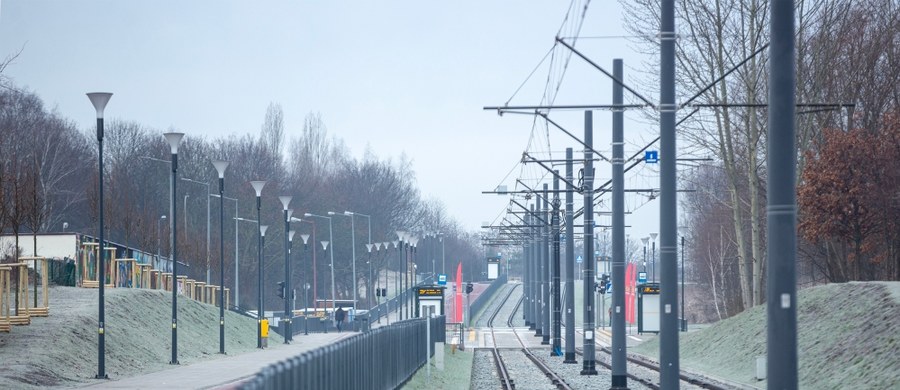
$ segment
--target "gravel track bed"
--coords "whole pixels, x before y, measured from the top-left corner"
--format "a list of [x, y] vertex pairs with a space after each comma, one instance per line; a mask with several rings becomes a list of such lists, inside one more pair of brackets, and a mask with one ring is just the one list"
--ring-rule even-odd
[[[511, 379], [515, 384], [517, 390], [534, 389], [544, 389], [555, 390], [556, 388], [547, 376], [521, 351], [501, 350], [500, 354], [505, 363]], [[549, 350], [531, 350], [538, 354], [544, 353], [549, 354]]]
[[[512, 284], [506, 284], [499, 289], [491, 298], [491, 301], [485, 306], [475, 322], [475, 327], [489, 327], [488, 322], [491, 316], [498, 308], [503, 300], [512, 288], [516, 286]], [[505, 325], [505, 320], [498, 316], [498, 321], [502, 321]], [[499, 326], [502, 324], [494, 324]]]
[[498, 389], [502, 388], [498, 373], [495, 367], [492, 352], [488, 349], [476, 349], [474, 352], [473, 365], [471, 375], [471, 390], [492, 389]]

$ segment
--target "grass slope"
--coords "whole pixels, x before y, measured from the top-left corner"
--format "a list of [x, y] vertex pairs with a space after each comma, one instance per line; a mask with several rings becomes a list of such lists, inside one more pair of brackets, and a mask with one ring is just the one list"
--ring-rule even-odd
[[[53, 287], [50, 292], [50, 316], [45, 318], [33, 318], [30, 326], [15, 326], [10, 333], [0, 333], [0, 388], [35, 388], [53, 386], [69, 386], [91, 380], [98, 370], [97, 303], [97, 290], [69, 287]], [[171, 357], [171, 293], [157, 290], [111, 288], [105, 291], [106, 301], [106, 372], [112, 378], [127, 377], [168, 368]], [[219, 358], [218, 335], [219, 311], [217, 307], [181, 297], [178, 301], [178, 359], [182, 365], [202, 360]], [[226, 350], [230, 356], [256, 349], [256, 320], [226, 311]], [[269, 346], [279, 346], [282, 338], [270, 332]]]
[[[900, 388], [900, 358], [897, 354], [900, 323], [900, 281], [834, 284], [814, 287], [799, 292], [798, 330], [799, 380], [801, 388], [820, 389], [855, 388], [890, 389]], [[682, 367], [704, 372], [730, 380], [765, 387], [765, 381], [755, 381], [755, 357], [766, 355], [766, 306], [761, 305], [700, 331], [680, 335], [680, 354]], [[658, 338], [634, 348], [632, 352], [658, 358]]]

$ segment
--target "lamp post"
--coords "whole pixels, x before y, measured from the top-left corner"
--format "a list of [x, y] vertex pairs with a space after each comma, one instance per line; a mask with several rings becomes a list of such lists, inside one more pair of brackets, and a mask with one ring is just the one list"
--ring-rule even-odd
[[[308, 296], [308, 292], [310, 285], [307, 281], [304, 285], [305, 294], [304, 297], [304, 334], [308, 336], [308, 313], [307, 309], [309, 305]], [[308, 248], [308, 241], [311, 235], [307, 234], [301, 234], [301, 238], [303, 242], [304, 248], [304, 253], [306, 253]]]
[[445, 249], [444, 242], [443, 237], [444, 239], [444, 233], [440, 232], [442, 233], [438, 233], [439, 235], [439, 239], [441, 243], [442, 251], [442, 274], [446, 274], [445, 253]]
[[687, 321], [685, 315], [685, 258], [684, 254], [685, 246], [685, 236], [689, 229], [685, 226], [680, 226], [678, 229], [681, 234], [681, 322], [680, 327], [682, 332], [687, 332]]
[[[329, 241], [322, 241], [323, 250], [327, 251], [328, 242], [333, 241], [333, 225], [331, 217], [323, 216], [309, 213], [305, 213], [304, 216], [309, 217], [315, 217], [320, 218], [327, 219], [329, 223]], [[335, 287], [334, 266], [333, 249], [330, 254], [331, 282], [332, 309], [335, 310], [335, 296], [336, 298]]]
[[261, 225], [259, 228], [260, 246], [259, 244], [260, 259], [258, 263], [258, 315], [259, 337], [258, 335], [259, 348], [263, 348], [262, 341], [262, 320], [265, 316], [264, 297], [263, 298], [262, 288], [264, 281], [262, 263], [264, 256], [265, 234], [269, 225]]
[[[394, 243], [399, 250], [398, 272], [397, 277], [398, 293], [397, 297], [398, 303], [398, 319], [403, 321], [403, 311], [405, 304], [403, 298], [404, 294], [403, 283], [405, 279], [405, 260], [404, 245], [408, 239], [406, 231], [398, 231], [396, 233], [398, 237], [398, 241]], [[399, 243], [399, 246], [396, 244]]]
[[[397, 282], [397, 277], [395, 277], [395, 297], [399, 300], [399, 286]], [[396, 250], [398, 248], [402, 245], [402, 241], [396, 240], [391, 242]], [[390, 310], [390, 300], [388, 300], [388, 325], [390, 324], [390, 320], [389, 316]], [[385, 277], [385, 282], [386, 288], [388, 283], [388, 276], [386, 272]], [[386, 257], [390, 254], [386, 253]], [[399, 301], [397, 308], [399, 309]], [[398, 319], [399, 317], [399, 310], [398, 311]], [[399, 275], [399, 271], [398, 273], [395, 275]]]
[[[375, 276], [375, 285], [376, 295], [375, 293], [376, 301], [376, 306], [380, 305], [380, 297], [381, 293], [380, 282], [380, 278], [378, 274], [378, 270], [376, 267]], [[376, 257], [380, 251], [382, 244], [380, 241], [375, 243], [376, 253]], [[380, 325], [380, 320], [381, 316], [379, 314], [377, 321]]]
[[[312, 270], [313, 279], [312, 281], [313, 299], [314, 307], [317, 300], [317, 273], [316, 256], [316, 252], [317, 251], [313, 250], [312, 257]], [[308, 223], [312, 225], [312, 233], [311, 237], [313, 242], [315, 242], [316, 226], [314, 220], [303, 219], [292, 217], [291, 220], [293, 222], [303, 222]], [[305, 235], [304, 241], [305, 249], [306, 251], [306, 243], [310, 236], [311, 235]]]
[[161, 263], [161, 224], [165, 219], [166, 221], [166, 215], [161, 215], [158, 221], [157, 226], [158, 224], [157, 237], [157, 267], [160, 267]]
[[292, 327], [291, 320], [293, 316], [290, 307], [290, 298], [288, 294], [292, 292], [292, 287], [290, 277], [291, 273], [290, 260], [290, 250], [289, 246], [290, 236], [290, 222], [292, 210], [288, 208], [293, 196], [280, 196], [279, 199], [283, 206], [285, 227], [284, 232], [285, 255], [284, 276], [285, 280], [284, 305], [285, 328], [284, 343], [287, 344], [291, 341]]
[[[304, 335], [308, 335], [308, 314], [306, 309], [308, 306], [308, 293], [310, 286], [310, 285], [308, 282], [304, 283], [305, 299], [306, 305], [305, 303], [304, 312]], [[304, 240], [304, 246], [306, 250], [306, 240], [305, 238]], [[306, 239], [307, 238], [310, 236], [306, 235]]]
[[646, 274], [647, 270], [647, 252], [647, 245], [649, 241], [650, 237], [646, 237], [641, 238], [643, 245], [643, 270]]
[[658, 235], [657, 233], [650, 233], [652, 250], [651, 261], [651, 280], [656, 283], [655, 272], [655, 240]]
[[177, 301], [178, 287], [177, 283], [178, 279], [177, 270], [177, 214], [176, 205], [177, 185], [177, 157], [178, 149], [184, 134], [182, 133], [165, 133], [164, 135], [170, 146], [171, 152], [171, 164], [172, 174], [171, 179], [172, 197], [171, 241], [172, 249], [172, 344], [171, 351], [172, 351], [170, 364], [179, 364], [177, 357]]
[[238, 266], [239, 262], [239, 250], [238, 237], [238, 223], [240, 219], [238, 217], [238, 199], [224, 196], [221, 196], [217, 194], [210, 194], [210, 197], [217, 197], [221, 199], [225, 199], [230, 200], [235, 202], [235, 211], [234, 215], [235, 227], [235, 245], [234, 266], [235, 270], [234, 275], [234, 306], [238, 306], [239, 300], [238, 288], [239, 274], [239, 270]]
[[[219, 295], [220, 317], [219, 342], [220, 346], [220, 354], [225, 354], [225, 324], [224, 311], [225, 307], [224, 288], [224, 199], [224, 175], [229, 163], [221, 160], [214, 160], [212, 163], [218, 173], [220, 204], [220, 276]], [[206, 277], [209, 279], [209, 270]], [[209, 197], [206, 198], [209, 202]], [[207, 231], [209, 234], [209, 227]]]
[[265, 229], [261, 224], [261, 193], [266, 183], [265, 181], [251, 181], [250, 183], [254, 190], [256, 195], [257, 217], [258, 243], [258, 305], [257, 348], [262, 348], [262, 319], [264, 314], [262, 310], [263, 309], [262, 286], [262, 260], [263, 238]]
[[368, 266], [368, 277], [366, 283], [366, 288], [367, 308], [371, 311], [372, 306], [371, 305], [371, 279], [372, 275], [371, 268], [371, 256], [372, 248], [375, 246], [369, 242], [366, 246], [368, 253], [368, 257], [366, 263]]
[[[368, 224], [368, 236], [367, 234], [368, 241], [367, 241], [370, 246], [372, 244], [371, 239], [371, 216], [365, 214], [349, 211], [345, 211], [344, 214], [352, 217], [350, 218], [354, 218], [355, 216], [359, 216], [367, 218]], [[367, 303], [371, 308], [371, 303], [369, 298], [370, 290], [371, 269], [371, 265], [369, 265], [369, 280], [367, 280], [367, 294], [366, 292], [367, 298]], [[368, 251], [371, 252], [371, 250]]]
[[98, 372], [95, 379], [108, 379], [105, 369], [105, 312], [104, 287], [105, 283], [104, 242], [104, 212], [103, 202], [104, 198], [103, 185], [104, 178], [103, 157], [103, 146], [104, 126], [103, 114], [105, 108], [113, 93], [96, 92], [86, 94], [96, 110], [97, 128], [96, 132], [98, 141], [99, 183], [99, 196], [98, 200], [99, 218], [99, 265], [98, 318]]
[[[292, 274], [289, 266], [289, 270], [286, 278], [285, 297], [285, 306], [290, 310], [286, 310], [287, 318], [288, 322], [285, 327], [285, 333], [286, 335], [284, 344], [289, 344], [289, 341], [292, 341], [292, 337], [293, 333], [292, 328], [292, 320], [294, 316], [294, 302], [295, 304], [294, 294], [292, 286]], [[288, 248], [288, 264], [291, 260], [292, 254], [293, 238], [295, 234], [295, 230], [290, 230], [288, 233], [288, 239], [289, 243]]]
[[[407, 266], [405, 275], [407, 278], [406, 287], [407, 285], [407, 292], [409, 291], [415, 282], [414, 275], [416, 274], [415, 255], [416, 247], [419, 240], [419, 236], [411, 236], [409, 239], [409, 247], [408, 245], [409, 256], [407, 262]], [[412, 306], [410, 301], [412, 297], [407, 293], [406, 302], [406, 317], [407, 319], [411, 318]], [[409, 272], [410, 270], [408, 266], [411, 262], [413, 266], [412, 273]]]
[[[206, 250], [206, 283], [210, 284], [211, 273], [210, 262], [210, 205], [209, 196], [206, 197], [207, 203], [207, 224], [206, 231], [207, 235]], [[182, 177], [181, 180], [192, 183], [207, 186], [207, 194], [211, 192], [209, 183], [204, 182]], [[225, 164], [227, 168], [227, 163], [225, 163]]]
[[353, 301], [352, 308], [352, 312], [349, 320], [352, 321], [355, 316], [357, 303], [358, 280], [356, 270], [355, 241], [355, 220], [352, 216], [352, 214], [341, 214], [330, 211], [329, 210], [328, 215], [340, 215], [349, 216], [351, 221], [351, 240], [352, 262], [351, 268], [352, 276], [352, 295]]

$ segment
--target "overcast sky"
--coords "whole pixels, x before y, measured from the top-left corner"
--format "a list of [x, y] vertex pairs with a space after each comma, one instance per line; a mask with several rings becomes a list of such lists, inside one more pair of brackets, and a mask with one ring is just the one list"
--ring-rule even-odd
[[[442, 200], [450, 214], [472, 231], [503, 213], [509, 198], [480, 194], [503, 183], [514, 189], [516, 177], [524, 177], [531, 186], [543, 175], [538, 167], [517, 168], [523, 151], [561, 153], [567, 147], [579, 147], [558, 131], [532, 133], [532, 118], [482, 111], [482, 106], [504, 104], [553, 45], [570, 1], [330, 1], [308, 2], [274, 1], [69, 1], [3, 0], [0, 4], [0, 57], [24, 49], [21, 55], [5, 72], [17, 84], [36, 92], [48, 105], [85, 128], [93, 125], [94, 112], [84, 93], [91, 91], [109, 91], [115, 93], [106, 111], [107, 117], [131, 120], [162, 130], [173, 126], [191, 136], [219, 137], [234, 134], [258, 134], [268, 104], [275, 101], [283, 106], [287, 137], [300, 131], [305, 114], [320, 111], [331, 134], [343, 139], [357, 158], [368, 148], [379, 157], [396, 159], [404, 153], [412, 160], [422, 194]], [[556, 100], [557, 104], [611, 103], [611, 84], [601, 74], [573, 56]], [[643, 59], [625, 39], [582, 39], [576, 46], [610, 71], [613, 58], [625, 58], [627, 82], [644, 77], [633, 70]], [[614, 1], [594, 1], [586, 13], [581, 37], [623, 35], [621, 7]], [[637, 211], [625, 218], [631, 237], [642, 237], [658, 229], [658, 204], [640, 195], [627, 195], [628, 207]], [[634, 121], [641, 115], [630, 112], [626, 114], [626, 155], [632, 154], [658, 133], [658, 127]], [[549, 72], [545, 61], [510, 104], [539, 104]], [[610, 112], [595, 112], [595, 148], [610, 151]], [[627, 174], [628, 185], [639, 188], [659, 187], [655, 169], [648, 167]], [[580, 137], [583, 132], [583, 112], [557, 112], [551, 116]], [[611, 178], [609, 164], [596, 166], [599, 183]]]

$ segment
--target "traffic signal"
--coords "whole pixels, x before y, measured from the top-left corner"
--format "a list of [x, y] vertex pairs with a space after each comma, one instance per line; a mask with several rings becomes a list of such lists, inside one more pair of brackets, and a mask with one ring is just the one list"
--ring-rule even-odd
[[285, 297], [285, 281], [277, 282], [278, 288], [276, 292], [278, 297], [282, 299], [286, 298]]
[[386, 297], [387, 295], [387, 288], [382, 288], [381, 291], [381, 295], [382, 297]]
[[474, 288], [472, 283], [470, 282], [466, 284], [466, 290], [465, 290], [467, 294], [471, 293], [472, 292]]
[[601, 281], [598, 285], [599, 292], [600, 294], [604, 294], [606, 293], [609, 280], [609, 275], [604, 273], [601, 277]]

